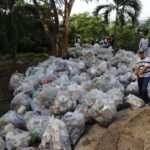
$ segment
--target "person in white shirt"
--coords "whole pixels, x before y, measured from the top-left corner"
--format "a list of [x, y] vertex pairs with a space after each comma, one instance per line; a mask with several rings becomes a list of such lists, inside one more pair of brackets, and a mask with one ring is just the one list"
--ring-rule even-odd
[[74, 46], [77, 48], [81, 48], [81, 40], [79, 36], [75, 39], [75, 43]]
[[147, 90], [148, 84], [150, 80], [150, 57], [148, 57], [145, 55], [145, 51], [141, 49], [138, 52], [139, 59], [136, 64], [135, 71], [134, 69], [136, 76], [137, 74], [138, 81], [139, 93], [141, 97], [145, 102], [145, 103], [149, 104], [150, 102], [148, 96], [148, 92]]
[[139, 43], [139, 49], [141, 49], [145, 51], [145, 54], [147, 54], [149, 42], [149, 40], [146, 35], [147, 34], [144, 35], [143, 33]]

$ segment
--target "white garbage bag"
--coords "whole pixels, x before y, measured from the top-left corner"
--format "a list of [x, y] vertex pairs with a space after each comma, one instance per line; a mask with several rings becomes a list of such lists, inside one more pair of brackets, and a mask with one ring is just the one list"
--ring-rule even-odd
[[26, 109], [29, 110], [31, 106], [31, 104], [32, 98], [27, 95], [28, 94], [22, 93], [17, 94], [12, 100], [11, 103], [11, 109], [16, 110], [17, 111], [21, 106], [25, 106]]
[[51, 104], [49, 108], [51, 113], [54, 114], [60, 115], [67, 112], [68, 111], [72, 111], [76, 108], [77, 102], [77, 101], [73, 99], [71, 93], [70, 93], [67, 91], [60, 91], [58, 92], [53, 104], [52, 105]]
[[65, 124], [63, 121], [57, 119], [51, 118], [49, 121], [49, 123], [42, 137], [41, 143], [39, 147], [40, 150], [71, 150], [71, 145], [70, 141], [69, 136], [66, 125]]
[[36, 111], [38, 110], [39, 111], [43, 109], [49, 109], [50, 105], [52, 105], [53, 102], [59, 90], [59, 89], [55, 87], [51, 87], [50, 85], [44, 85], [41, 91], [38, 92], [34, 98], [31, 105], [32, 109]]
[[75, 145], [81, 136], [84, 131], [85, 127], [85, 118], [84, 114], [78, 111], [74, 111], [76, 112], [69, 112], [64, 115], [63, 120], [65, 123], [67, 127], [69, 134], [71, 138], [71, 142], [74, 146]]
[[9, 82], [9, 86], [11, 90], [14, 90], [18, 88], [21, 84], [24, 79], [24, 75], [20, 73], [14, 73], [11, 77]]
[[14, 125], [16, 128], [25, 129], [26, 127], [26, 123], [23, 117], [24, 116], [22, 116], [18, 114], [14, 111], [10, 111], [8, 112], [1, 117], [0, 120], [0, 125], [1, 127], [6, 125], [10, 123]]
[[5, 139], [6, 137], [6, 146], [7, 150], [11, 150], [16, 149], [19, 147], [27, 147], [29, 146], [31, 137], [29, 132], [17, 129], [15, 129], [12, 131], [7, 133]]
[[133, 81], [135, 82], [131, 82], [127, 87], [126, 90], [126, 94], [132, 94], [139, 95], [139, 92], [138, 85], [137, 81]]
[[110, 90], [106, 93], [115, 104], [117, 106], [121, 104], [123, 104], [124, 97], [124, 93], [119, 89], [118, 88], [114, 88]]
[[101, 125], [103, 126], [107, 126], [112, 122], [116, 115], [116, 109], [115, 104], [111, 103], [113, 104], [106, 104], [103, 102], [104, 101], [108, 99], [102, 99], [104, 100], [102, 101], [101, 102], [98, 98], [95, 103], [89, 108], [88, 113], [90, 117], [91, 117]]
[[130, 104], [132, 108], [136, 109], [139, 108], [143, 107], [145, 105], [144, 101], [140, 98], [134, 95], [131, 94], [126, 97], [126, 102]]
[[[93, 118], [93, 120], [97, 121], [100, 125], [105, 126], [109, 125], [112, 122], [116, 115], [116, 106], [115, 101], [113, 101], [112, 97], [105, 93], [103, 93], [103, 92], [96, 89], [95, 89], [91, 91], [86, 95], [82, 104], [85, 108], [88, 108], [88, 112], [87, 113], [88, 113], [89, 117]], [[116, 99], [115, 97], [114, 100]], [[86, 114], [84, 114], [86, 115], [88, 115]], [[85, 112], [86, 113], [86, 110]]]
[[107, 92], [109, 90], [113, 88], [118, 88], [122, 90], [123, 92], [124, 88], [123, 86], [116, 77], [111, 75], [112, 74], [105, 74], [101, 76], [94, 79], [93, 81], [93, 85], [95, 88], [99, 88], [97, 89], [104, 91], [102, 92]]
[[36, 137], [41, 139], [43, 134], [45, 130], [48, 125], [49, 116], [34, 115], [32, 116], [28, 119], [26, 123], [27, 123], [27, 128], [30, 132], [30, 133]]

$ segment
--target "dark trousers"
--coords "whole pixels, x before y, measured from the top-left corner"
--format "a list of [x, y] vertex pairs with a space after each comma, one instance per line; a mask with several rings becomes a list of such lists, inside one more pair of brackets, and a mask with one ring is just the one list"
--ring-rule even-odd
[[138, 78], [138, 84], [140, 97], [146, 102], [144, 103], [150, 103], [148, 96], [148, 89], [147, 91], [148, 84], [150, 80], [150, 77], [144, 77], [142, 78]]

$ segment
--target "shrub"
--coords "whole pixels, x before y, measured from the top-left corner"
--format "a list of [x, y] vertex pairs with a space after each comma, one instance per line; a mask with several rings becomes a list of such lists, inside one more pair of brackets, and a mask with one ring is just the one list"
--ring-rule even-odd
[[117, 48], [120, 48], [128, 50], [137, 51], [138, 49], [139, 37], [138, 33], [137, 33], [135, 28], [131, 27], [126, 26], [128, 27], [123, 27], [123, 29], [121, 29], [117, 30], [116, 42]]

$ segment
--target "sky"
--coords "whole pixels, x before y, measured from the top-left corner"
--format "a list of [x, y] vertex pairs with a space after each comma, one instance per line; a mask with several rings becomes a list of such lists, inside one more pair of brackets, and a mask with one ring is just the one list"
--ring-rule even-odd
[[[90, 2], [87, 4], [88, 3], [81, 1], [83, 0], [74, 0], [76, 1], [72, 11], [72, 14], [76, 14], [86, 12], [93, 12], [94, 8], [99, 4], [104, 4], [112, 2], [112, 0], [100, 0], [99, 2], [93, 1], [94, 2]], [[142, 5], [142, 9], [141, 14], [139, 18], [140, 20], [144, 20], [148, 18], [150, 18], [150, 8], [149, 4], [150, 6], [149, 2], [150, 2], [149, 0], [141, 0]]]

